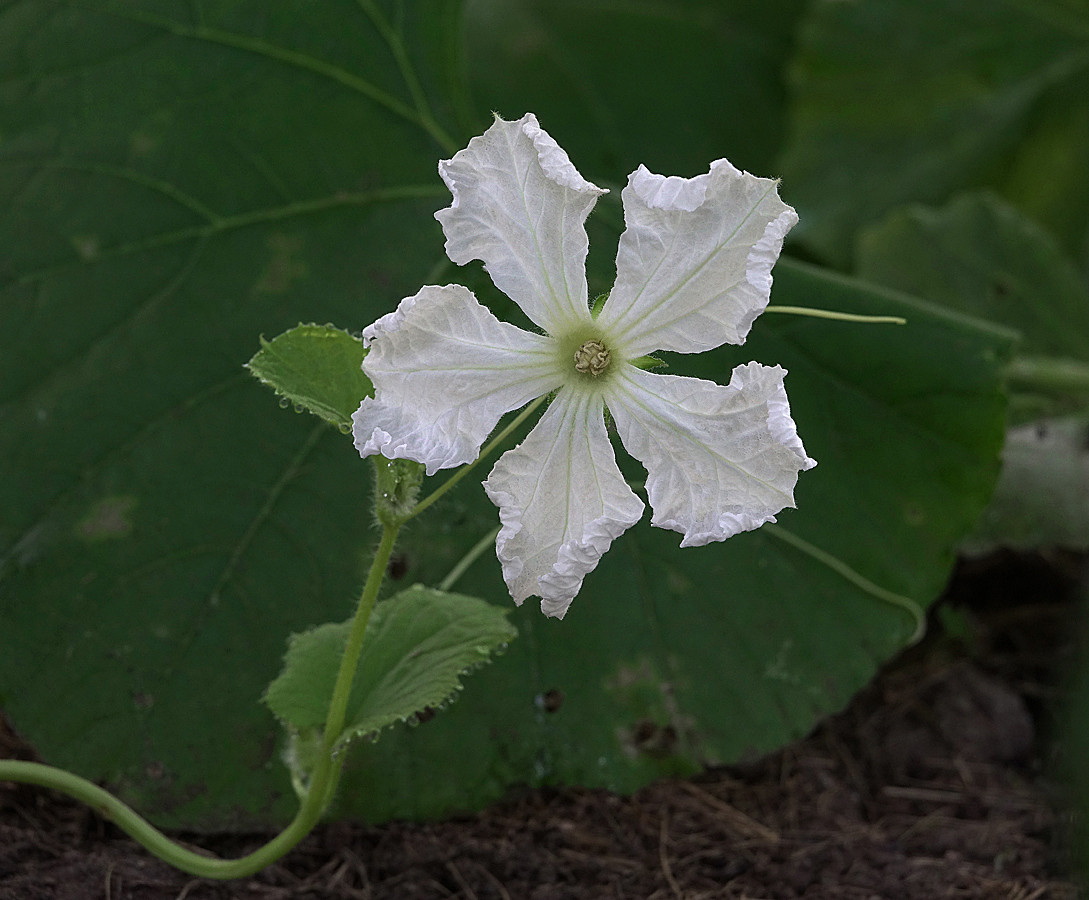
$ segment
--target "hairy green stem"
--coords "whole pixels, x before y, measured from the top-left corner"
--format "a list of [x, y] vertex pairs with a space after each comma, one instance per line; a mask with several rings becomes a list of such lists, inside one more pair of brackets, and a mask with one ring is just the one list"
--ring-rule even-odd
[[382, 536], [370, 568], [367, 580], [358, 605], [347, 640], [326, 720], [323, 745], [326, 752], [323, 757], [330, 754], [343, 729], [349, 697], [366, 628], [388, 565], [400, 525], [384, 525]]
[[322, 754], [312, 775], [308, 792], [294, 818], [285, 830], [254, 852], [238, 859], [226, 860], [199, 854], [176, 843], [111, 794], [86, 779], [61, 769], [37, 763], [15, 760], [0, 760], [0, 780], [34, 784], [62, 792], [88, 805], [115, 824], [154, 855], [183, 871], [196, 876], [215, 879], [233, 879], [252, 875], [281, 857], [299, 843], [318, 823], [334, 791], [344, 760], [344, 753], [334, 755], [335, 744], [343, 729], [350, 692], [365, 631], [401, 525], [396, 523], [385, 527], [354, 617], [327, 716]]

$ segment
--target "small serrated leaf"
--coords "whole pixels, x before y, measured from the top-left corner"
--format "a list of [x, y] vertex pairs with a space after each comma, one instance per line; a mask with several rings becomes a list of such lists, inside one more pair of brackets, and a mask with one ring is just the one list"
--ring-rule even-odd
[[[345, 728], [337, 743], [341, 744], [409, 718], [423, 709], [442, 705], [461, 688], [461, 676], [487, 660], [518, 633], [507, 620], [508, 611], [477, 598], [444, 592], [416, 585], [375, 606], [365, 635], [349, 701]], [[285, 724], [298, 729], [323, 726], [350, 626], [347, 622], [326, 624], [290, 638], [283, 672], [270, 684], [264, 701]]]
[[365, 397], [373, 395], [373, 387], [361, 367], [366, 351], [361, 340], [331, 325], [300, 324], [269, 342], [262, 339], [262, 349], [246, 364], [252, 374], [298, 408], [303, 408], [346, 431], [351, 428], [351, 417]]

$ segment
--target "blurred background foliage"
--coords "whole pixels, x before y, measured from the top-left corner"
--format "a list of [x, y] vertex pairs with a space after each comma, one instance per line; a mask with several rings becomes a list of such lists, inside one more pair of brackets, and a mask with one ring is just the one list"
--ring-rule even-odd
[[[623, 217], [618, 190], [638, 163], [663, 174], [696, 175], [721, 156], [758, 175], [782, 176], [781, 194], [802, 216], [776, 274], [773, 303], [906, 316], [903, 329], [764, 315], [746, 346], [670, 362], [679, 371], [725, 382], [732, 366], [750, 359], [786, 366], [792, 407], [808, 452], [820, 461], [777, 526], [694, 551], [644, 522], [615, 545], [561, 624], [528, 605], [511, 616], [522, 634], [504, 658], [470, 679], [458, 703], [422, 727], [396, 730], [353, 757], [339, 812], [371, 818], [440, 815], [490, 802], [516, 784], [579, 783], [629, 791], [653, 777], [756, 756], [802, 734], [845, 701], [914, 634], [916, 616], [939, 594], [959, 545], [1086, 546], [1089, 475], [1085, 422], [1089, 377], [1089, 9], [1084, 0], [657, 1], [653, 0], [337, 0], [316, 5], [305, 0], [9, 0], [0, 9], [0, 706], [47, 760], [104, 782], [161, 824], [216, 829], [282, 820], [293, 808], [278, 725], [258, 699], [279, 669], [288, 633], [349, 614], [374, 540], [368, 468], [337, 429], [285, 410], [241, 368], [259, 343], [304, 320], [358, 330], [426, 283], [465, 282], [502, 317], [518, 314], [478, 268], [449, 264], [432, 213], [450, 202], [435, 168], [490, 122], [534, 111], [587, 178], [611, 190], [591, 217], [590, 293], [608, 290]], [[465, 484], [411, 530], [391, 568], [391, 588], [437, 583], [497, 520], [478, 485]], [[509, 604], [493, 555], [471, 566], [457, 590]], [[1008, 405], [1015, 426], [992, 504]]]

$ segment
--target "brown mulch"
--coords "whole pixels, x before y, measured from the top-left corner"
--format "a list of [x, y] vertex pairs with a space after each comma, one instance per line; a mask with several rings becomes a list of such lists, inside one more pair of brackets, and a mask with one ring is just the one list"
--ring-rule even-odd
[[[717, 770], [686, 781], [662, 781], [626, 798], [595, 790], [549, 789], [523, 793], [472, 817], [430, 824], [396, 822], [377, 827], [346, 823], [325, 825], [282, 861], [251, 878], [225, 883], [193, 879], [158, 862], [84, 808], [42, 790], [0, 784], [0, 900], [318, 900], [450, 900], [686, 900], [788, 898], [986, 898], [990, 900], [1071, 900], [1079, 895], [1069, 869], [1070, 813], [1054, 775], [1054, 758], [1062, 753], [1058, 700], [1074, 651], [1076, 596], [1084, 581], [1085, 557], [1068, 554], [1026, 557], [1003, 554], [978, 563], [961, 563], [943, 608], [947, 610], [924, 642], [895, 661], [842, 713], [821, 725], [810, 737], [751, 766]], [[226, 856], [244, 853], [263, 842], [262, 836], [189, 836], [183, 837]], [[0, 755], [25, 755], [29, 750], [0, 727]]]

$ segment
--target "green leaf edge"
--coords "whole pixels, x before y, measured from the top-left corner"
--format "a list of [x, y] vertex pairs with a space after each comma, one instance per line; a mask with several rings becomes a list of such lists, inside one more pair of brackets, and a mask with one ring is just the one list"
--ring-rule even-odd
[[[361, 339], [331, 324], [301, 323], [275, 337], [271, 342], [260, 335], [261, 349], [244, 365], [253, 376], [298, 408], [303, 409], [336, 426], [343, 432], [350, 431], [352, 424], [351, 415], [366, 396], [373, 396], [373, 387], [366, 375], [362, 374], [361, 364], [367, 353]], [[341, 410], [334, 400], [323, 401], [321, 397], [297, 392], [285, 387], [265, 362], [273, 357], [284, 366], [300, 374], [300, 380], [313, 382], [313, 378], [305, 370], [291, 364], [291, 356], [279, 354], [276, 348], [277, 343], [287, 338], [301, 336], [326, 340], [332, 337], [341, 340], [346, 339], [358, 345], [359, 378], [365, 387], [353, 393], [360, 394], [354, 408], [348, 412]]]
[[[417, 584], [378, 603], [373, 610], [360, 654], [361, 664], [398, 600], [404, 600], [407, 595], [422, 595], [426, 601], [439, 600], [448, 609], [452, 606], [461, 606], [461, 619], [470, 616], [482, 617], [483, 621], [471, 641], [466, 640], [462, 651], [452, 651], [461, 661], [441, 668], [429, 687], [415, 692], [411, 705], [379, 716], [358, 718], [358, 711], [364, 700], [357, 696], [354, 683], [348, 707], [349, 722], [333, 744], [334, 751], [342, 750], [353, 741], [362, 738], [374, 741], [382, 730], [399, 722], [406, 722], [426, 708], [445, 708], [463, 687], [461, 678], [490, 661], [512, 640], [518, 636], [517, 628], [508, 621], [510, 611], [472, 596], [444, 592]], [[351, 625], [350, 620], [340, 623], [326, 623], [289, 636], [283, 671], [271, 682], [262, 699], [289, 732], [294, 733], [315, 728], [314, 722], [297, 722], [277, 709], [277, 695], [283, 690], [292, 666], [299, 665], [298, 657], [306, 651], [305, 642], [318, 636], [344, 647]], [[434, 633], [439, 634], [457, 621], [452, 618]], [[417, 654], [419, 646], [408, 655]]]

